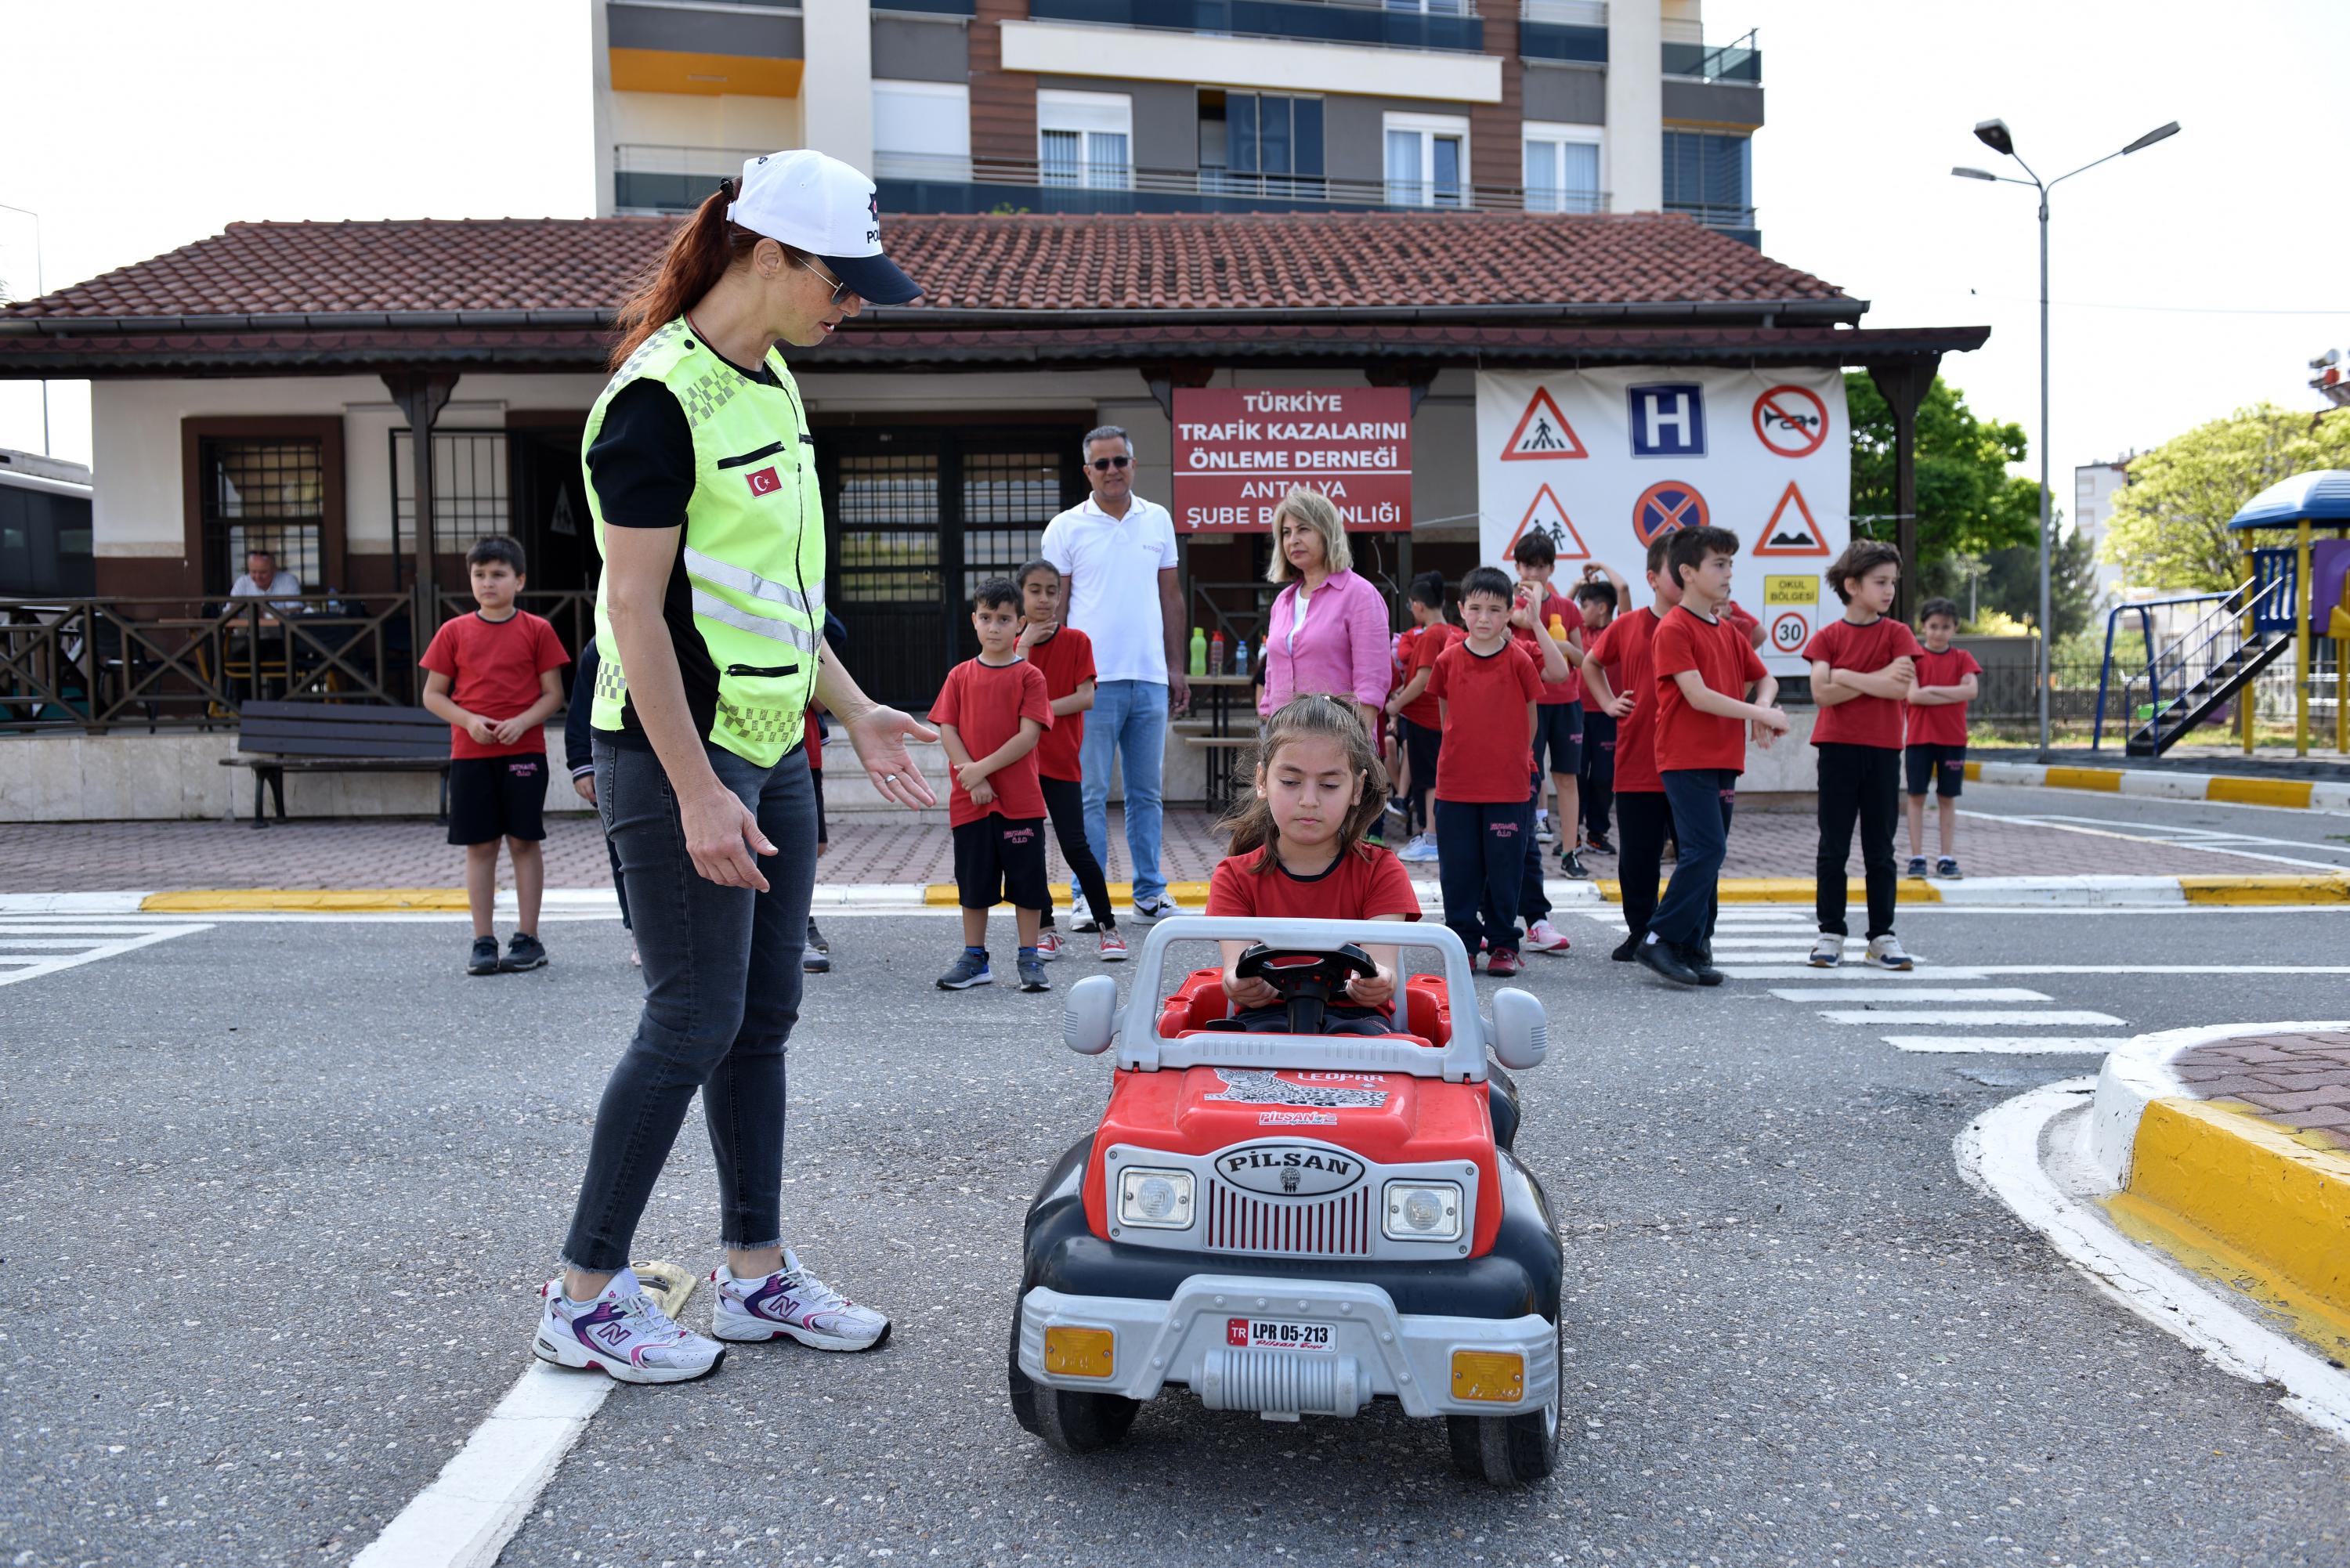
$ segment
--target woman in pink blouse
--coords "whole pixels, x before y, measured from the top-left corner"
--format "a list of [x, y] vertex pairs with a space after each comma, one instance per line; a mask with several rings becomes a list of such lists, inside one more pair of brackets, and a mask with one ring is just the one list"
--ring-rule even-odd
[[1275, 552], [1266, 577], [1270, 582], [1287, 585], [1276, 597], [1264, 628], [1266, 678], [1260, 700], [1260, 714], [1269, 715], [1296, 694], [1326, 694], [1351, 700], [1371, 735], [1378, 736], [1391, 675], [1389, 614], [1383, 597], [1370, 582], [1352, 572], [1349, 544], [1335, 505], [1321, 493], [1302, 487], [1290, 490], [1274, 514]]

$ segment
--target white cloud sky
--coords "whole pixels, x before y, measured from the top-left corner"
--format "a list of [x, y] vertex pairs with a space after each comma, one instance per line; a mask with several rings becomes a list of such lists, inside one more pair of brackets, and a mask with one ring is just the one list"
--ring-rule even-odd
[[[2052, 242], [2056, 498], [2069, 502], [2071, 466], [2150, 444], [2260, 399], [2314, 410], [2304, 361], [2326, 346], [2350, 347], [2349, 205], [2340, 177], [2341, 61], [2350, 57], [2350, 5], [2336, 0], [2242, 0], [2223, 8], [2153, 0], [2125, 5], [2069, 0], [1709, 0], [1711, 40], [1759, 27], [1769, 112], [1752, 160], [1765, 250], [1874, 302], [1869, 325], [1991, 325], [1991, 344], [1942, 367], [1979, 411], [2037, 428], [2036, 234], [2030, 191], [1951, 179], [1950, 165], [2000, 163], [1970, 132], [1977, 119], [2002, 116], [2043, 176], [2064, 172], [2176, 118], [2181, 135], [2058, 188]], [[586, 214], [594, 203], [586, 0], [417, 0], [386, 10], [255, 0], [217, 6], [0, 2], [12, 57], [0, 108], [0, 202], [41, 212], [45, 282], [52, 288], [191, 243], [237, 219]], [[40, 404], [30, 384], [0, 383], [0, 445], [38, 449]], [[52, 389], [53, 444], [61, 456], [88, 459], [87, 394], [62, 382]], [[30, 221], [0, 211], [0, 275], [30, 293]]]

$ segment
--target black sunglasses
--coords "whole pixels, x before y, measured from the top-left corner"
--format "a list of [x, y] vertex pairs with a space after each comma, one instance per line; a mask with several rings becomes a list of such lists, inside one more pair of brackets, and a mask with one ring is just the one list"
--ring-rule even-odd
[[1128, 467], [1131, 458], [1121, 455], [1092, 460], [1090, 466], [1097, 472], [1106, 472], [1112, 469], [1123, 469]]

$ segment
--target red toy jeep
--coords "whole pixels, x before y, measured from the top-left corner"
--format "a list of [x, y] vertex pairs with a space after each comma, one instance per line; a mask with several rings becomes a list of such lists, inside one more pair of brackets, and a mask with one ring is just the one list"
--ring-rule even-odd
[[[1486, 1054], [1516, 1070], [1539, 1064], [1547, 1048], [1542, 1003], [1523, 990], [1497, 991], [1491, 1022], [1451, 1000], [1475, 996], [1467, 951], [1440, 924], [1182, 918], [1152, 928], [1122, 1013], [1110, 976], [1080, 980], [1065, 1004], [1065, 1043], [1085, 1055], [1119, 1045], [1109, 1100], [1098, 1129], [1069, 1149], [1047, 1177], [1026, 1218], [1024, 1276], [1011, 1334], [1010, 1396], [1019, 1423], [1061, 1453], [1090, 1453], [1119, 1441], [1143, 1403], [1170, 1383], [1186, 1385], [1209, 1408], [1254, 1411], [1268, 1420], [1354, 1415], [1375, 1398], [1394, 1398], [1412, 1416], [1446, 1417], [1455, 1465], [1501, 1485], [1537, 1480], [1553, 1469], [1558, 1443], [1562, 1252], [1542, 1187], [1515, 1159], [1516, 1089]], [[1410, 976], [1399, 997], [1402, 1033], [1373, 1037], [1321, 1034], [1323, 1007], [1368, 959], [1353, 943], [1437, 949], [1446, 977]], [[1257, 942], [1242, 964], [1273, 982], [1289, 1010], [1292, 1033], [1236, 1033], [1218, 968], [1193, 971], [1160, 1002], [1170, 946], [1205, 939]]]

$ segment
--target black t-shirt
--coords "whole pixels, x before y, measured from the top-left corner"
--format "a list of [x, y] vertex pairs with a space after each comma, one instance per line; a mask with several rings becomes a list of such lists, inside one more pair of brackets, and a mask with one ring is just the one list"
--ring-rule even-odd
[[[630, 382], [607, 406], [604, 421], [586, 459], [606, 527], [682, 528], [696, 483], [696, 463], [691, 429], [676, 397], [665, 383], [648, 378]], [[698, 733], [707, 736], [714, 726], [720, 674], [692, 619], [691, 588], [681, 551], [664, 589], [663, 618], [673, 643], [687, 702]], [[617, 744], [642, 750], [651, 748], [630, 700], [624, 703], [621, 732], [598, 732]], [[746, 378], [772, 388], [780, 384], [770, 367], [763, 363], [755, 371], [734, 365]], [[715, 353], [702, 343], [695, 351]]]

